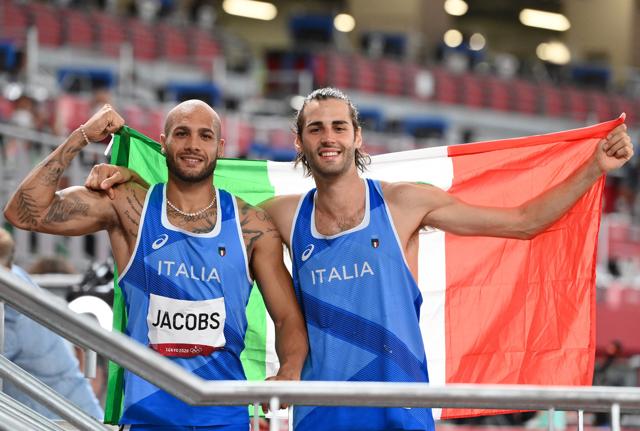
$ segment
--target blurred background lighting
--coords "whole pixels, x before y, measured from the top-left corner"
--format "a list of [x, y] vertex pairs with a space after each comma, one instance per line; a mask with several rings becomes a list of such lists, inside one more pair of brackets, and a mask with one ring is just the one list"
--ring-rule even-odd
[[443, 39], [445, 43], [448, 47], [454, 48], [460, 46], [463, 40], [463, 37], [461, 32], [455, 29], [451, 29], [446, 31]]
[[567, 46], [560, 42], [540, 43], [536, 49], [536, 54], [541, 60], [549, 62], [554, 64], [563, 65], [569, 63], [571, 59], [571, 55], [569, 50]]
[[484, 48], [486, 44], [486, 40], [484, 36], [482, 34], [478, 33], [474, 33], [470, 38], [469, 43], [470, 49], [475, 51], [479, 51], [483, 49]]
[[252, 0], [224, 0], [223, 5], [223, 9], [227, 14], [249, 18], [263, 20], [267, 21], [272, 20], [277, 16], [277, 8], [272, 3]]
[[543, 11], [532, 9], [525, 9], [520, 12], [519, 17], [521, 23], [527, 26], [551, 30], [558, 31], [567, 31], [570, 27], [570, 21], [562, 14]]
[[468, 11], [468, 7], [467, 3], [463, 0], [446, 0], [444, 4], [444, 8], [447, 13], [454, 16], [462, 16]]
[[338, 31], [343, 32], [351, 32], [355, 27], [355, 20], [352, 16], [348, 14], [343, 13], [337, 15], [334, 19], [334, 26]]

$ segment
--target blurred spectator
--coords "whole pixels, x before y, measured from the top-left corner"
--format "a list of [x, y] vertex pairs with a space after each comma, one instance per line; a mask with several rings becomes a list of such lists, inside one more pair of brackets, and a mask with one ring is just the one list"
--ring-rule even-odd
[[[8, 306], [5, 306], [5, 327], [4, 356], [70, 401], [88, 414], [100, 420], [103, 418], [103, 412], [87, 381], [80, 372], [77, 360], [72, 353], [69, 343], [57, 335]], [[0, 228], [0, 265], [10, 269], [16, 275], [36, 289], [40, 289], [25, 271], [12, 263], [15, 244], [10, 234], [5, 230]], [[4, 383], [4, 392], [8, 395], [39, 413], [51, 419], [57, 419], [58, 416], [22, 392], [7, 379]]]
[[31, 98], [23, 94], [14, 101], [14, 107], [12, 116], [9, 122], [20, 127], [34, 129], [36, 126], [36, 102]]
[[29, 274], [73, 274], [77, 273], [74, 267], [65, 259], [59, 256], [44, 256], [46, 257], [41, 257], [33, 263], [29, 269]]
[[[76, 270], [70, 262], [64, 258], [59, 256], [46, 256], [38, 259], [31, 265], [29, 273], [32, 274], [77, 274]], [[89, 380], [92, 389], [100, 404], [104, 406], [104, 401], [106, 393], [106, 387], [107, 373], [106, 362], [103, 357], [97, 355], [96, 373], [95, 377]], [[77, 346], [73, 346], [74, 353], [79, 363], [79, 369], [84, 371], [85, 363], [85, 356], [84, 349]], [[96, 316], [92, 313], [84, 313], [95, 319], [98, 324]]]
[[113, 95], [110, 88], [105, 86], [100, 86], [93, 89], [91, 103], [91, 114], [96, 112], [106, 104], [114, 105], [113, 100]]

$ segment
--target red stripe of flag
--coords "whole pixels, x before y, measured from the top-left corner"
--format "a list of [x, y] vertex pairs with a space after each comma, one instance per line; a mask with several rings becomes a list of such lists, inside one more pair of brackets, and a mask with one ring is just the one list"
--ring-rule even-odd
[[[595, 260], [604, 176], [575, 204], [569, 212], [544, 232], [531, 241], [480, 237], [462, 237], [446, 233], [445, 242], [447, 287], [445, 327], [446, 345], [446, 383], [461, 383], [568, 385], [591, 385], [595, 350]], [[472, 204], [505, 207], [516, 206], [531, 199], [562, 181], [590, 158], [599, 140], [624, 120], [618, 119], [591, 127], [546, 135], [449, 147], [449, 155], [453, 161], [454, 178], [450, 193]], [[443, 409], [442, 418], [477, 415], [498, 412], [483, 410]]]

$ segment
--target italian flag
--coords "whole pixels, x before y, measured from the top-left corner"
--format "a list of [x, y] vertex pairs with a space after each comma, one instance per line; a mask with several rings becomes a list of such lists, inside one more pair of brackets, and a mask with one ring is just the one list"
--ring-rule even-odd
[[[461, 237], [427, 227], [419, 233], [419, 283], [423, 298], [420, 319], [431, 384], [468, 383], [561, 385], [591, 385], [595, 350], [595, 264], [604, 176], [583, 196], [567, 214], [533, 240], [522, 240], [481, 237]], [[511, 207], [527, 201], [564, 180], [590, 158], [599, 140], [624, 121], [623, 117], [585, 128], [544, 135], [488, 142], [430, 148], [374, 156], [365, 176], [385, 181], [421, 182], [435, 185], [472, 204]], [[254, 205], [276, 195], [307, 192], [314, 184], [290, 163], [251, 160], [221, 159], [216, 167], [214, 183]], [[261, 380], [275, 373], [278, 366], [274, 348], [274, 332], [258, 290], [254, 288], [247, 309], [249, 325], [242, 358], [248, 380]], [[167, 181], [166, 165], [158, 143], [125, 126], [115, 137], [111, 163], [131, 167], [150, 183]], [[121, 369], [111, 362], [105, 423], [118, 423], [122, 399]], [[448, 418], [493, 413], [497, 410], [434, 409], [434, 418]], [[114, 305], [114, 329], [122, 331], [127, 323], [120, 292], [116, 285], [116, 301]]]

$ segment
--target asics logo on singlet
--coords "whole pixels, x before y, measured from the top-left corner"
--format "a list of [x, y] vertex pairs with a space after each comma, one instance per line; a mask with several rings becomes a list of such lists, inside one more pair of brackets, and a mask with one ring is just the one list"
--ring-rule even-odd
[[303, 262], [309, 259], [314, 250], [315, 247], [314, 244], [309, 244], [306, 248], [302, 253], [301, 255], [301, 259]]
[[167, 234], [162, 234], [159, 238], [152, 243], [152, 247], [155, 251], [156, 250], [160, 248], [168, 241], [169, 237]]

